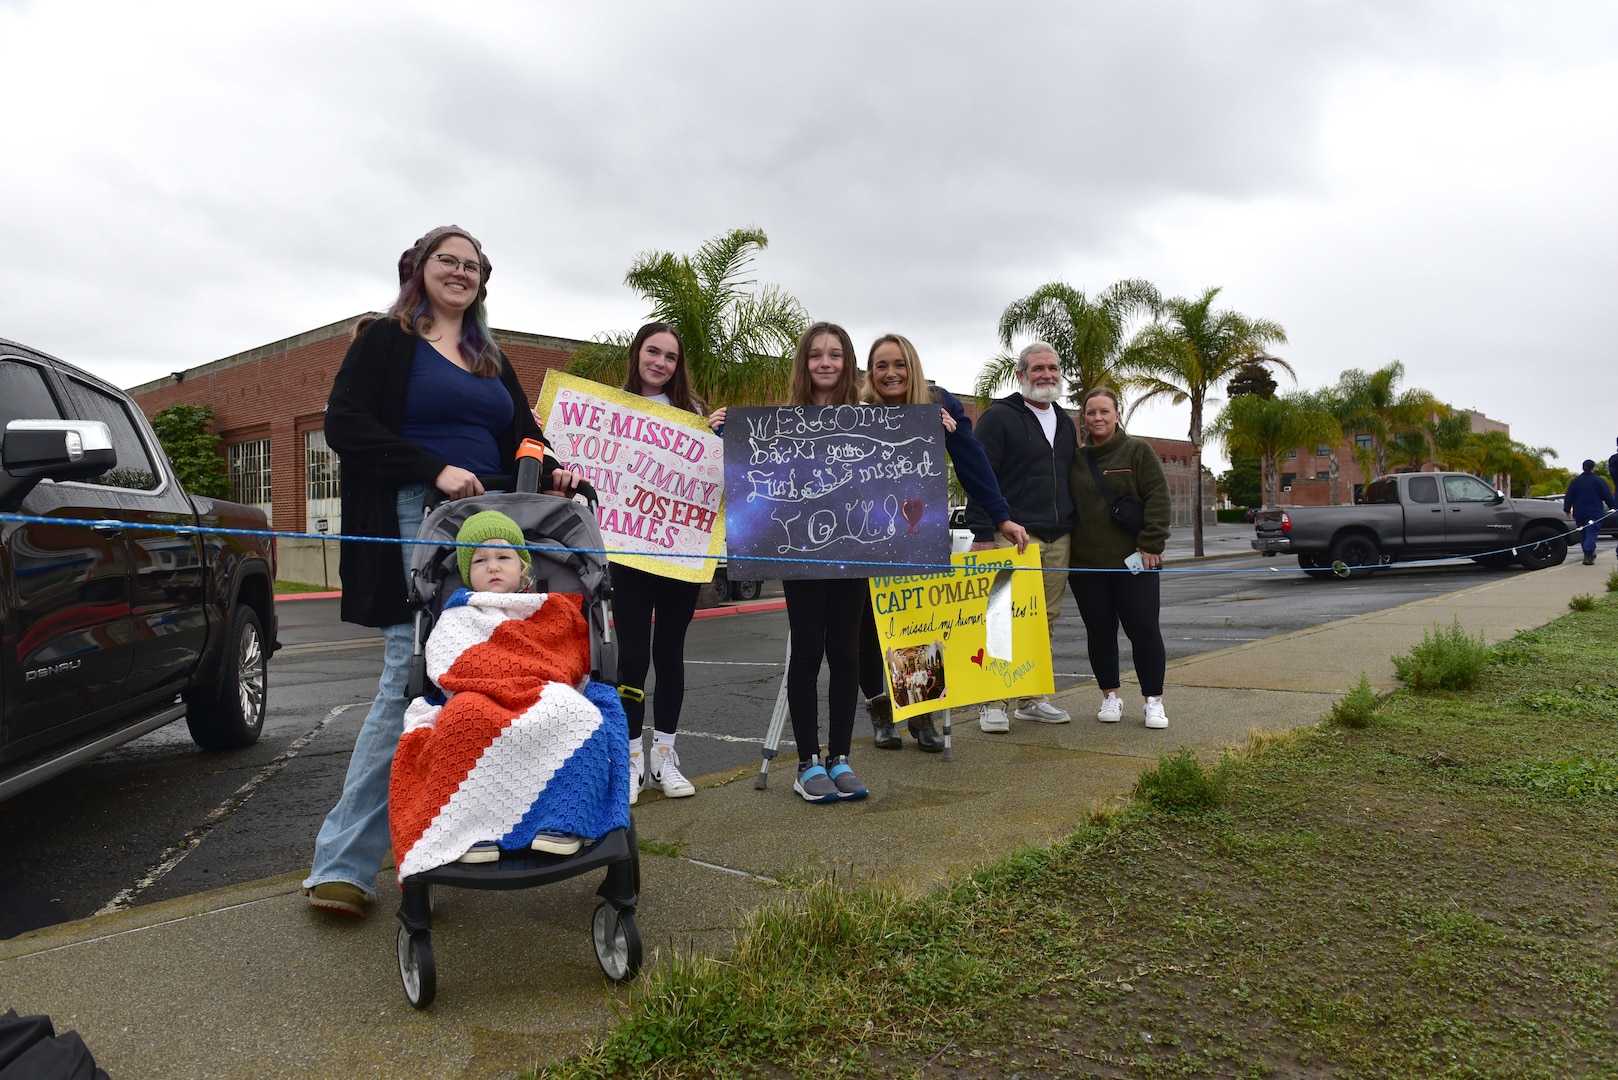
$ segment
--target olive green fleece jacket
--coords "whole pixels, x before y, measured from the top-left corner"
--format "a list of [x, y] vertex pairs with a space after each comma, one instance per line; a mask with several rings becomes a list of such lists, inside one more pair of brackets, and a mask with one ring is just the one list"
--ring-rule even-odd
[[[1160, 461], [1149, 444], [1120, 430], [1102, 445], [1081, 447], [1074, 457], [1068, 481], [1077, 513], [1077, 521], [1072, 536], [1070, 566], [1109, 569], [1123, 566], [1123, 560], [1136, 550], [1161, 555], [1170, 531], [1171, 505], [1166, 478]], [[1109, 497], [1133, 495], [1145, 502], [1146, 526], [1138, 537], [1131, 537], [1111, 520]], [[1085, 455], [1093, 454], [1112, 495], [1107, 496], [1098, 491]]]

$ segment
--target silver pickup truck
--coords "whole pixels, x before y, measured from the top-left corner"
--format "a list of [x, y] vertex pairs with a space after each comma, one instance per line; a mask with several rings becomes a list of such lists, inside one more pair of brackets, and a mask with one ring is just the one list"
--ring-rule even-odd
[[1362, 577], [1378, 567], [1395, 562], [1467, 555], [1484, 566], [1505, 567], [1515, 562], [1531, 570], [1557, 565], [1566, 559], [1568, 522], [1559, 506], [1533, 499], [1513, 500], [1470, 473], [1398, 473], [1378, 478], [1366, 486], [1363, 502], [1346, 506], [1293, 507], [1262, 510], [1255, 518], [1254, 549], [1266, 554], [1293, 553], [1304, 570], [1314, 577], [1337, 577], [1336, 564], [1341, 563], [1347, 576]]

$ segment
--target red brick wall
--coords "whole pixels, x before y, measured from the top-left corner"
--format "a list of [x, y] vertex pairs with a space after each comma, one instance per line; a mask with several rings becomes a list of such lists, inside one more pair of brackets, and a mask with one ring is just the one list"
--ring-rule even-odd
[[[268, 437], [270, 441], [273, 511], [272, 527], [280, 531], [303, 532], [305, 527], [304, 432], [324, 427], [323, 413], [333, 377], [350, 343], [357, 316], [180, 373], [182, 378], [167, 377], [131, 389], [130, 394], [148, 417], [173, 404], [210, 405], [215, 413], [213, 429], [224, 445]], [[495, 329], [494, 336], [514, 366], [532, 404], [537, 399], [545, 370], [564, 366], [580, 342]]]

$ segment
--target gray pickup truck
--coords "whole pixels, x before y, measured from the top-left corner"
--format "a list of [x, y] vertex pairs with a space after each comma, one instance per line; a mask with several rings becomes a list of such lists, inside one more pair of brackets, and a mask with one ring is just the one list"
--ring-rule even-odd
[[1255, 517], [1254, 549], [1266, 554], [1295, 553], [1300, 566], [1313, 577], [1338, 577], [1336, 565], [1341, 563], [1347, 576], [1360, 577], [1393, 562], [1463, 556], [1489, 567], [1504, 567], [1516, 563], [1532, 570], [1561, 564], [1566, 557], [1568, 523], [1556, 505], [1533, 499], [1513, 500], [1470, 473], [1397, 473], [1376, 479], [1366, 486], [1363, 502], [1347, 506], [1292, 507], [1263, 510]]
[[0, 511], [30, 518], [0, 522], [0, 801], [48, 779], [100, 753], [184, 717], [196, 744], [211, 751], [245, 747], [257, 741], [265, 718], [268, 658], [277, 646], [273, 545], [266, 537], [194, 532], [195, 526], [254, 531], [268, 528], [263, 511], [231, 502], [189, 495], [181, 488], [150, 426], [127, 395], [100, 379], [37, 351], [0, 338]]

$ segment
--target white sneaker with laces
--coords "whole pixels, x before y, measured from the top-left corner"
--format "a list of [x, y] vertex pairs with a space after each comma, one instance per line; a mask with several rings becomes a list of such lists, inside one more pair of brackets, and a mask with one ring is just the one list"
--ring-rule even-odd
[[629, 752], [629, 782], [628, 803], [634, 806], [637, 802], [639, 793], [645, 785], [645, 773], [643, 756], [640, 748], [636, 747]]
[[980, 710], [979, 722], [980, 730], [985, 733], [1009, 733], [1009, 721], [1004, 709], [985, 707]]
[[1116, 723], [1121, 721], [1122, 711], [1122, 704], [1120, 696], [1114, 693], [1110, 693], [1105, 696], [1101, 707], [1097, 714], [1098, 721], [1105, 723]]
[[650, 780], [660, 785], [666, 797], [675, 798], [691, 796], [696, 793], [695, 786], [678, 770], [678, 753], [670, 746], [655, 746], [652, 752], [651, 768], [649, 774]]
[[1146, 698], [1144, 705], [1144, 726], [1151, 729], [1165, 729], [1168, 725], [1168, 719], [1161, 698]]

